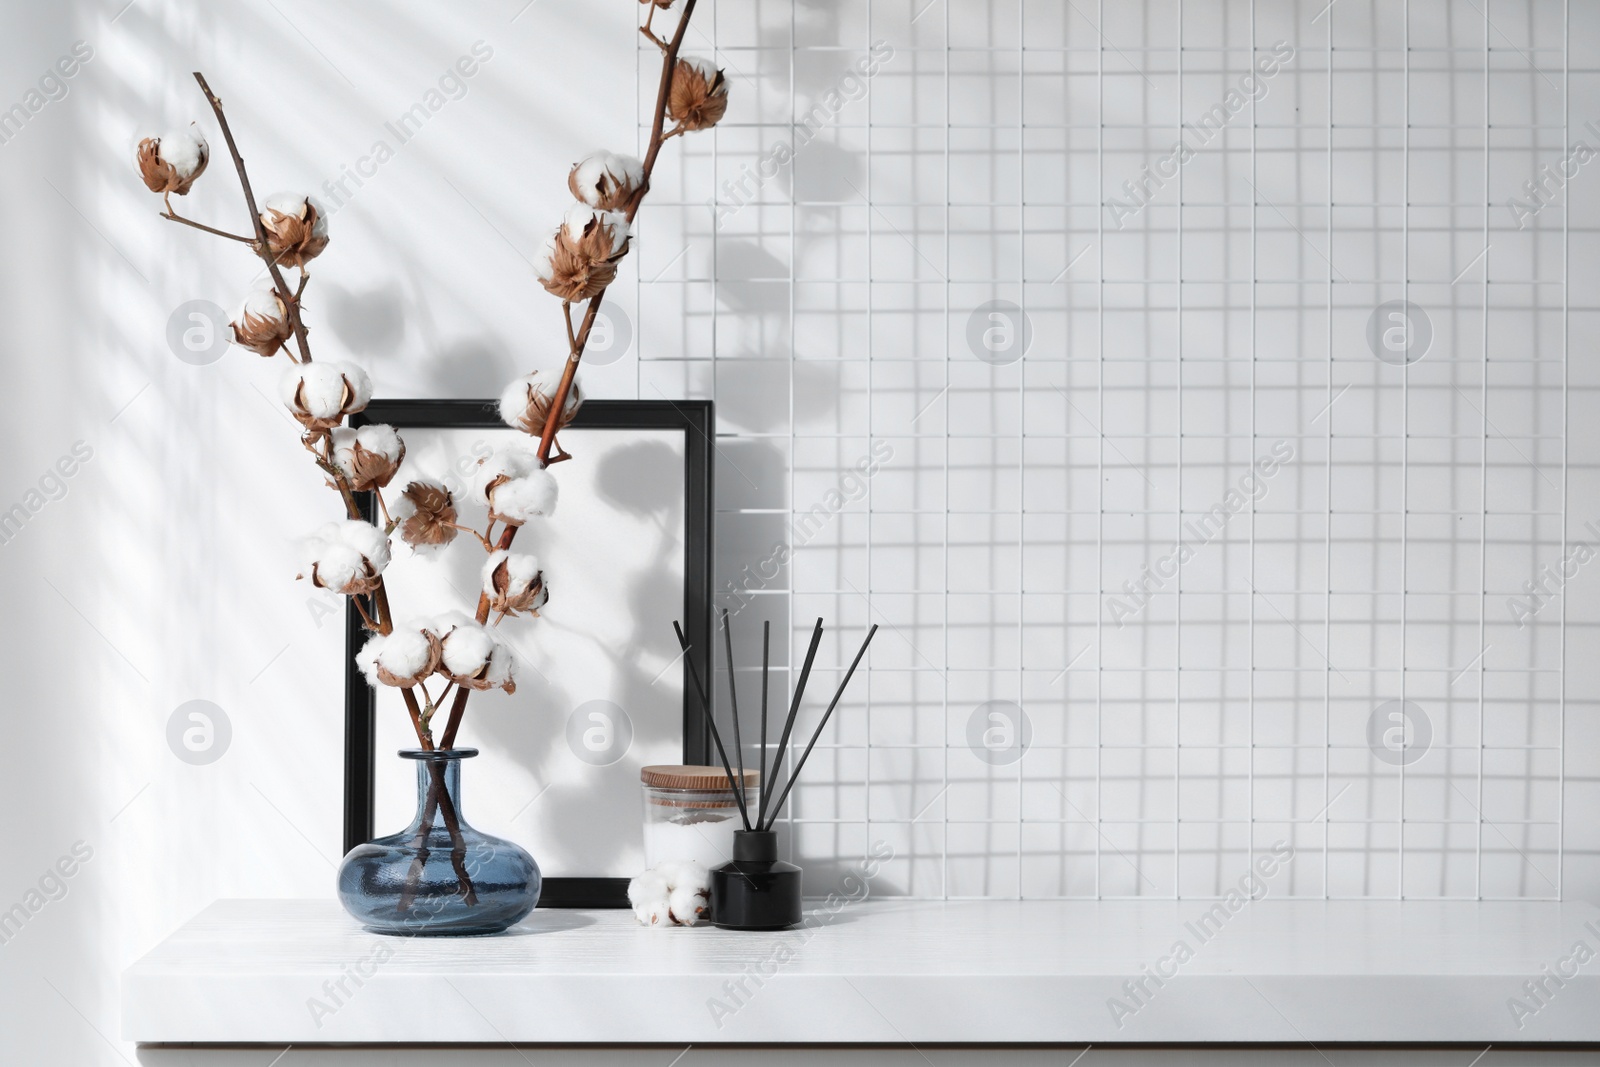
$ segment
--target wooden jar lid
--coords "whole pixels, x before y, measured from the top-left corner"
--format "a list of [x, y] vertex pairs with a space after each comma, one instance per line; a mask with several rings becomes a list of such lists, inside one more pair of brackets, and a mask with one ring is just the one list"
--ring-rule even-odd
[[[652, 765], [641, 768], [641, 780], [647, 787], [707, 791], [728, 790], [732, 788], [729, 776], [721, 767], [685, 765]], [[755, 768], [747, 768], [744, 772], [744, 782], [747, 788], [759, 783], [759, 771]]]

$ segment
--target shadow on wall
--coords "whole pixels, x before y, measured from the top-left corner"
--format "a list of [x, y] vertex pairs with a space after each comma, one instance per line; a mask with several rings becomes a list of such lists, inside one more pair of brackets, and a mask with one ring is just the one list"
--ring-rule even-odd
[[[604, 638], [613, 676], [607, 698], [631, 714], [660, 701], [655, 687], [659, 674], [642, 666], [668, 658], [665, 650], [674, 643], [670, 623], [682, 614], [681, 587], [672, 570], [655, 565], [658, 560], [683, 552], [678, 530], [683, 523], [682, 455], [659, 441], [640, 441], [605, 452], [595, 467], [595, 492], [607, 506], [651, 524], [657, 533], [653, 544], [640, 544], [626, 576], [628, 630], [621, 636]], [[626, 760], [580, 768], [578, 776], [569, 774], [574, 756], [562, 743], [548, 744], [548, 726], [526, 716], [495, 714], [482, 704], [473, 720], [473, 729], [498, 752], [508, 755], [535, 781], [551, 783], [536, 808], [543, 831], [555, 846], [541, 861], [573, 862], [579, 869], [552, 867], [546, 874], [561, 875], [616, 868], [622, 857], [622, 840], [594, 833], [595, 825], [612, 825], [637, 817], [637, 783]], [[579, 702], [578, 694], [552, 687], [542, 675], [524, 670], [519, 682], [538, 694], [535, 703], [554, 710], [564, 718]], [[526, 630], [513, 643], [522, 659], [538, 645]], [[517, 545], [541, 555], [538, 528]], [[679, 730], [675, 707], [669, 734], [676, 738]], [[461, 581], [472, 580], [463, 570]]]
[[366, 357], [390, 355], [398, 348], [406, 332], [406, 303], [397, 286], [385, 286], [362, 292], [351, 291], [320, 277], [321, 302], [326, 310], [326, 320], [334, 333], [351, 351]]

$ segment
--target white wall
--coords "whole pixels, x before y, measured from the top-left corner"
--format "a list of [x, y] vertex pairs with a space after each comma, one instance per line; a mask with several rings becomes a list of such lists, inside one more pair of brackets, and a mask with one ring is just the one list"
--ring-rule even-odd
[[[631, 351], [584, 374], [591, 396], [714, 396], [719, 406], [719, 585], [790, 543], [796, 557], [737, 616], [741, 647], [755, 649], [760, 619], [835, 622], [812, 692], [826, 690], [869, 619], [884, 629], [796, 799], [795, 843], [821, 889], [877, 838], [897, 848], [881, 891], [922, 895], [1212, 895], [1273, 839], [1296, 844], [1295, 895], [1593, 896], [1596, 571], [1586, 566], [1520, 631], [1505, 601], [1593, 531], [1596, 176], [1585, 166], [1521, 231], [1505, 201], [1599, 117], [1593, 9], [1573, 4], [1568, 51], [1559, 2], [1267, 2], [1114, 4], [957, 0], [704, 4], [689, 45], [727, 68], [736, 102], [719, 132], [670, 144], [615, 298], [635, 337]], [[319, 356], [364, 361], [385, 396], [487, 396], [524, 369], [560, 360], [558, 305], [535, 287], [527, 258], [565, 203], [565, 167], [595, 144], [627, 149], [654, 77], [627, 3], [215, 3], [35, 4], [6, 18], [0, 104], [10, 105], [80, 39], [94, 57], [1, 148], [4, 509], [82, 440], [94, 454], [0, 551], [14, 791], [0, 909], [20, 901], [77, 841], [94, 855], [0, 952], [0, 1047], [17, 1062], [117, 1062], [116, 974], [211, 898], [327, 894], [339, 847], [340, 627], [294, 581], [290, 541], [333, 512], [272, 394], [278, 369], [237, 351], [206, 367], [179, 361], [164, 339], [170, 315], [191, 299], [232, 307], [255, 273], [243, 250], [159, 220], [130, 163], [135, 135], [208, 116], [188, 72], [202, 68], [227, 104], [258, 190], [321, 187], [385, 140], [396, 152], [337, 213], [307, 304]], [[1152, 564], [1280, 439], [1295, 458], [1123, 628], [1103, 597]], [[1100, 207], [1212, 106], [1279, 39], [1296, 55], [1180, 172], [1137, 215]], [[1408, 370], [1376, 360], [1363, 335], [1374, 306], [1403, 297], [1425, 309], [1436, 336]], [[1033, 337], [1025, 360], [993, 367], [967, 346], [972, 310], [993, 299], [1025, 307]], [[753, 168], [819, 103], [824, 130], [735, 213], [706, 210], [715, 186]], [[1027, 756], [995, 767], [967, 746], [972, 711], [988, 701], [1020, 702], [1032, 727]], [[193, 767], [168, 748], [168, 718], [196, 698], [222, 708], [233, 734], [220, 760]], [[1403, 772], [1367, 745], [1375, 709], [1403, 696], [1428, 718], [1430, 748]], [[480, 40], [494, 55], [408, 144], [385, 129]], [[821, 505], [878, 441], [892, 450], [861, 497], [798, 537], [782, 513]], [[242, 229], [239, 193], [220, 154], [183, 209]], [[895, 49], [858, 100], [839, 76], [880, 38]]]

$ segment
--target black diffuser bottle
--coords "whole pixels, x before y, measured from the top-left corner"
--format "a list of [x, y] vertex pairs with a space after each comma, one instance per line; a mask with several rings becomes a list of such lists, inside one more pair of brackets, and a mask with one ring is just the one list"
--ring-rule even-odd
[[[741, 783], [735, 794], [745, 828], [734, 833], [733, 860], [711, 872], [710, 922], [718, 927], [753, 930], [781, 930], [802, 921], [802, 870], [778, 858], [777, 834], [773, 828], [776, 818], [863, 656], [878, 626], [872, 626], [782, 791], [773, 799], [773, 779], [767, 765], [768, 683], [770, 656], [770, 623], [764, 624], [760, 750], [759, 804], [754, 824], [749, 818], [750, 806], [745, 790], [743, 750], [738, 714], [729, 613], [723, 610], [730, 701], [739, 771], [737, 779], [717, 728], [708, 695], [688, 654], [689, 647], [680, 626], [674, 624], [690, 675], [705, 710], [706, 721], [729, 780]], [[823, 631], [821, 618], [817, 620], [789, 712], [770, 767], [774, 772], [782, 765]]]
[[734, 860], [713, 871], [710, 920], [714, 925], [736, 929], [767, 930], [783, 929], [798, 923], [802, 917], [802, 872], [800, 868], [777, 858], [777, 836], [775, 830], [747, 830], [734, 833]]

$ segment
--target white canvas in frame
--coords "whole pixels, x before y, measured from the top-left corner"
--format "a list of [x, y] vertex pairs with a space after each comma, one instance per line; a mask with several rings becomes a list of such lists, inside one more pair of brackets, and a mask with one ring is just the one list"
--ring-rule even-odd
[[[472, 695], [457, 745], [482, 750], [463, 765], [463, 811], [474, 827], [519, 843], [535, 857], [545, 876], [631, 876], [643, 869], [639, 772], [644, 764], [681, 762], [683, 739], [683, 675], [671, 623], [684, 612], [685, 446], [682, 430], [566, 429], [560, 442], [575, 458], [552, 467], [561, 491], [554, 517], [523, 527], [514, 549], [538, 556], [552, 597], [539, 618], [507, 618], [499, 627], [517, 656], [517, 690], [510, 695], [495, 691]], [[416, 555], [396, 537], [394, 558], [385, 574], [397, 621], [476, 605], [484, 554], [463, 536], [442, 554]], [[419, 476], [446, 482], [461, 503], [462, 521], [481, 530], [486, 516], [465, 491], [474, 465], [496, 447], [528, 444], [528, 436], [508, 429], [405, 427], [407, 454], [392, 490]], [[415, 813], [414, 766], [393, 754], [417, 743], [397, 690], [384, 687], [377, 692], [375, 830], [380, 836], [403, 828]]]

